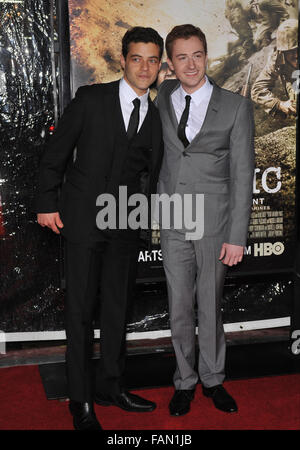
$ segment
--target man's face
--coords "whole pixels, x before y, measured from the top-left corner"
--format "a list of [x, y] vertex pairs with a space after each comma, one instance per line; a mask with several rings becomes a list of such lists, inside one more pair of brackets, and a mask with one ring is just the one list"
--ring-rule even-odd
[[193, 36], [187, 39], [179, 38], [173, 42], [172, 55], [172, 60], [168, 59], [168, 63], [171, 69], [175, 71], [176, 76], [180, 81], [184, 90], [188, 93], [192, 93], [201, 87], [205, 82], [205, 75], [207, 60], [207, 56], [205, 53], [203, 44], [197, 36]]
[[285, 52], [284, 54], [287, 62], [293, 67], [296, 69], [298, 68], [297, 61], [297, 53], [298, 49], [296, 48]]
[[150, 85], [156, 80], [161, 64], [159, 54], [159, 46], [153, 43], [145, 43], [141, 42], [137, 43], [131, 42], [129, 45], [129, 50], [125, 60], [123, 54], [121, 57], [121, 64], [124, 71], [124, 78], [137, 94], [139, 96], [145, 94]]

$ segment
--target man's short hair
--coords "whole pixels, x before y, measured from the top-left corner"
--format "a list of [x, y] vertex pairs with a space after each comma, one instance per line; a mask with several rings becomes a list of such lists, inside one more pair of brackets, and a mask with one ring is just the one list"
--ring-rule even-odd
[[158, 33], [157, 31], [152, 28], [148, 27], [136, 27], [132, 28], [127, 31], [123, 37], [122, 42], [122, 54], [125, 60], [129, 50], [129, 44], [132, 42], [137, 43], [141, 42], [146, 43], [153, 43], [159, 46], [159, 56], [161, 60], [163, 52], [164, 45], [162, 37]]
[[207, 54], [207, 44], [206, 37], [199, 27], [195, 27], [194, 25], [190, 24], [186, 24], [180, 25], [174, 27], [169, 33], [166, 38], [166, 50], [168, 58], [172, 61], [172, 54], [173, 44], [175, 40], [180, 39], [188, 39], [194, 36], [198, 37], [203, 44], [205, 54]]

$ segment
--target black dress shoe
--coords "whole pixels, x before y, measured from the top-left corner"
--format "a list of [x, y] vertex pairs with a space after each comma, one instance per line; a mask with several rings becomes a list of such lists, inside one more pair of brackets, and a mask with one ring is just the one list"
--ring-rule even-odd
[[102, 430], [102, 428], [96, 417], [93, 407], [92, 403], [86, 402], [79, 402], [70, 400], [69, 409], [73, 417], [73, 422], [75, 430], [84, 430], [88, 431], [93, 430]]
[[222, 385], [221, 384], [208, 388], [202, 386], [203, 393], [206, 397], [210, 397], [213, 401], [216, 408], [224, 412], [236, 412], [238, 409], [237, 405], [235, 401], [228, 393]]
[[131, 393], [127, 391], [123, 391], [118, 394], [113, 396], [98, 394], [96, 394], [95, 399], [95, 403], [102, 406], [116, 406], [126, 411], [133, 412], [151, 412], [156, 408], [156, 404], [141, 397], [137, 395]]
[[192, 390], [175, 390], [175, 392], [170, 402], [169, 407], [170, 415], [175, 416], [180, 416], [188, 413], [190, 409], [190, 404], [194, 397], [195, 390], [194, 389]]

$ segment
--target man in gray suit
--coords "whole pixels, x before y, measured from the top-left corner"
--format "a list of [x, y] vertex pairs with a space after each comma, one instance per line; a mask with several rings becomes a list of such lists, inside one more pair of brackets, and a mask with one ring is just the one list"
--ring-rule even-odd
[[[199, 375], [204, 396], [211, 397], [215, 406], [225, 412], [237, 411], [236, 403], [223, 386], [226, 347], [220, 305], [227, 265], [232, 267], [242, 260], [247, 237], [248, 224], [252, 201], [252, 188], [254, 165], [254, 147], [253, 143], [254, 127], [251, 100], [219, 87], [206, 75], [207, 51], [206, 38], [200, 29], [191, 25], [175, 26], [165, 39], [169, 66], [175, 73], [177, 79], [165, 80], [159, 87], [157, 102], [163, 125], [165, 152], [158, 185], [158, 194], [180, 195], [183, 202], [189, 193], [195, 207], [197, 194], [202, 194], [204, 198], [203, 214], [204, 230], [202, 239], [187, 237], [184, 226], [180, 229], [171, 224], [170, 229], [161, 228], [161, 245], [168, 289], [171, 333], [177, 365], [174, 377], [175, 392], [169, 406], [171, 415], [177, 416], [188, 413]], [[195, 296], [197, 303], [199, 357], [198, 370], [195, 370]], [[175, 203], [173, 213], [178, 216]], [[194, 216], [199, 217], [197, 211], [193, 210]]]

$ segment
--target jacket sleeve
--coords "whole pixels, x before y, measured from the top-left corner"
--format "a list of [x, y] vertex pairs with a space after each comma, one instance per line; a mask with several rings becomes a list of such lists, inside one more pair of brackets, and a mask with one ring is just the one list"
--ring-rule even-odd
[[252, 204], [254, 165], [254, 123], [252, 103], [249, 99], [242, 97], [241, 102], [238, 108], [235, 119], [230, 138], [230, 194], [229, 217], [226, 243], [245, 246], [247, 241], [248, 227]]
[[76, 93], [75, 97], [66, 108], [58, 123], [57, 127], [53, 135], [45, 146], [44, 152], [41, 159], [38, 177], [38, 182], [35, 209], [37, 213], [49, 213], [58, 211], [58, 190], [62, 183], [65, 171], [69, 160], [72, 156], [75, 147], [82, 130], [84, 121], [84, 100], [86, 87], [80, 87]]

